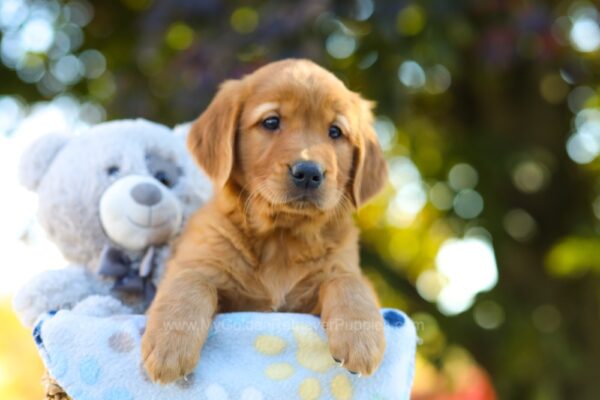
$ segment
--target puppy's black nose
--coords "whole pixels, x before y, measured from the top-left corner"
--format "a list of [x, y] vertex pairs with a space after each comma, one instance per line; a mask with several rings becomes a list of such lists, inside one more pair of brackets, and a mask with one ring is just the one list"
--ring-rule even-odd
[[162, 194], [160, 190], [156, 185], [149, 183], [137, 183], [131, 190], [131, 196], [138, 204], [148, 206], [153, 206], [159, 203], [162, 198]]
[[289, 171], [292, 180], [298, 188], [315, 189], [319, 187], [324, 179], [324, 174], [320, 166], [314, 162], [306, 161], [299, 161], [292, 166]]

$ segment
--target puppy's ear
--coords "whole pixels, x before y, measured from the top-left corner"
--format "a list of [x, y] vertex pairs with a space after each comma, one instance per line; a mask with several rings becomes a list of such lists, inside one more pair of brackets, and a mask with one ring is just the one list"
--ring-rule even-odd
[[242, 107], [242, 82], [237, 80], [231, 80], [223, 83], [215, 97], [207, 108], [192, 125], [187, 138], [187, 146], [196, 161], [213, 181], [216, 188], [222, 188], [228, 180], [233, 169], [234, 157], [235, 139]]
[[379, 192], [384, 186], [387, 180], [388, 172], [384, 156], [373, 127], [373, 115], [372, 110], [374, 103], [359, 98], [359, 139], [355, 155], [354, 177], [352, 183], [352, 199], [356, 208], [358, 208]]

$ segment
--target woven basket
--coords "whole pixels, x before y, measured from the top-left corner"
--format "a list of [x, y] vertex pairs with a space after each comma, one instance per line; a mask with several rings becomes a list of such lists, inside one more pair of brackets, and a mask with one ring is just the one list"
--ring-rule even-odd
[[54, 378], [50, 375], [48, 371], [46, 371], [42, 377], [42, 384], [45, 390], [45, 400], [72, 400], [66, 393], [58, 384]]

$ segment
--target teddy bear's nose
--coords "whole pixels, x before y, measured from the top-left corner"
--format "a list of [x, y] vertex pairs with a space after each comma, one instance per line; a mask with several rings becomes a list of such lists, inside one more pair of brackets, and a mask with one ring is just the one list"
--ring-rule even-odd
[[162, 194], [160, 190], [156, 185], [149, 183], [137, 183], [131, 190], [131, 195], [135, 201], [139, 204], [147, 206], [153, 206], [159, 203], [162, 198]]

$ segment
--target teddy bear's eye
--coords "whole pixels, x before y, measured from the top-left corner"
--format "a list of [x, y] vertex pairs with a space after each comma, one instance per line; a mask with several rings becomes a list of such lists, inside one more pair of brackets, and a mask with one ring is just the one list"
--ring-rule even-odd
[[160, 171], [155, 172], [154, 177], [160, 182], [167, 187], [171, 188], [173, 184], [168, 175], [165, 171], [164, 171], [158, 170]]
[[112, 165], [114, 166], [109, 166], [106, 170], [108, 176], [113, 177], [117, 175], [120, 171], [120, 169], [118, 166]]
[[182, 171], [180, 167], [172, 161], [166, 158], [160, 156], [154, 153], [146, 154], [146, 161], [149, 174], [168, 188], [172, 188], [176, 186], [180, 177], [182, 176]]

